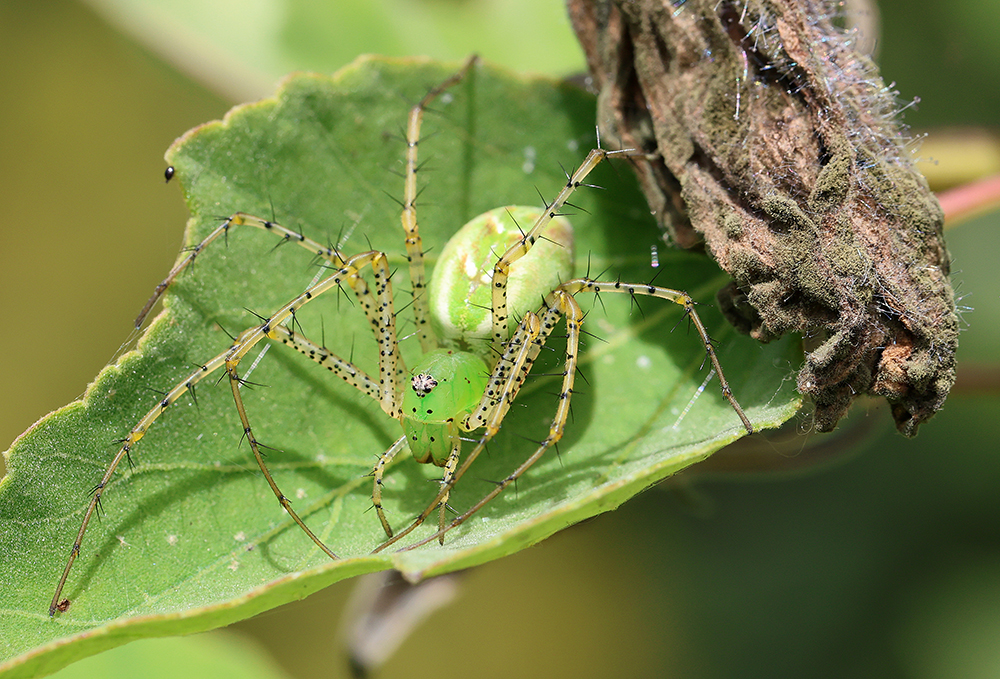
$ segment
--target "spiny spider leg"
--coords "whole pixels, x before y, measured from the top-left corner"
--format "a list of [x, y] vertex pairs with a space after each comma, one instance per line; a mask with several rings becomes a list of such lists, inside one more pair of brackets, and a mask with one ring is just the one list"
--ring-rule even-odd
[[312, 360], [340, 377], [349, 384], [374, 400], [381, 402], [381, 389], [377, 381], [372, 378], [349, 361], [343, 359], [322, 346], [313, 342], [300, 333], [295, 333], [284, 325], [272, 326], [267, 338], [279, 341], [295, 349]]
[[528, 253], [540, 237], [542, 232], [560, 212], [576, 189], [585, 186], [584, 180], [603, 160], [612, 156], [629, 157], [646, 155], [632, 150], [610, 151], [596, 147], [590, 151], [585, 159], [569, 177], [557, 196], [539, 216], [533, 225], [516, 244], [509, 248], [494, 266], [492, 277], [493, 343], [494, 350], [499, 352], [508, 335], [507, 283], [512, 265]]
[[382, 491], [385, 468], [398, 453], [407, 448], [407, 437], [404, 435], [395, 441], [380, 457], [373, 470], [372, 475], [374, 479], [372, 495], [372, 503], [376, 510], [377, 515], [387, 535], [391, 537], [393, 533], [390, 525], [386, 519], [382, 503]]
[[504, 417], [525, 380], [533, 362], [540, 350], [539, 337], [542, 331], [541, 322], [536, 313], [528, 312], [522, 319], [510, 340], [505, 343], [504, 352], [490, 377], [487, 388], [478, 406], [462, 424], [467, 431], [489, 426], [492, 419]]
[[290, 500], [285, 496], [272, 477], [261, 453], [259, 444], [251, 428], [240, 391], [241, 380], [237, 369], [239, 358], [227, 360], [225, 365], [238, 414], [242, 423], [244, 435], [249, 444], [260, 469], [266, 480], [282, 507], [307, 536], [328, 556], [332, 559], [339, 559], [337, 555], [329, 549], [321, 539], [314, 534], [292, 508]]
[[[401, 364], [397, 342], [391, 285], [386, 257], [382, 252], [371, 251], [353, 256], [345, 260], [335, 273], [313, 285], [262, 322], [246, 330], [238, 336], [230, 347], [197, 369], [171, 390], [132, 428], [95, 489], [50, 606], [50, 617], [58, 610], [61, 594], [73, 565], [80, 552], [83, 537], [106, 488], [118, 466], [164, 411], [208, 375], [224, 367], [230, 380], [236, 406], [257, 462], [278, 500], [293, 519], [329, 557], [338, 558], [305, 525], [295, 513], [269, 473], [249, 424], [239, 391], [240, 378], [236, 369], [240, 361], [256, 344], [266, 338], [275, 339], [290, 344], [319, 363], [324, 364], [362, 392], [376, 399], [386, 413], [395, 418], [399, 417], [400, 408], [396, 377]], [[377, 384], [361, 370], [282, 325], [299, 309], [325, 292], [349, 285], [359, 298], [372, 296], [360, 273], [365, 266], [371, 266], [374, 272], [377, 299], [368, 315], [377, 318], [376, 336], [379, 346], [379, 380]]]
[[446, 90], [461, 81], [478, 61], [478, 57], [473, 55], [464, 64], [461, 69], [429, 92], [409, 111], [406, 140], [407, 146], [403, 209], [401, 219], [405, 237], [406, 254], [408, 259], [413, 300], [414, 317], [422, 351], [426, 353], [438, 347], [439, 343], [430, 321], [429, 305], [426, 293], [426, 276], [423, 250], [416, 214], [418, 160], [418, 149], [423, 115], [429, 104]]
[[[347, 261], [337, 249], [322, 244], [275, 222], [243, 212], [237, 212], [227, 218], [200, 242], [189, 250], [187, 256], [177, 263], [164, 279], [157, 286], [135, 321], [135, 327], [139, 328], [154, 305], [181, 273], [190, 266], [207, 247], [221, 236], [227, 236], [230, 229], [236, 226], [252, 226], [281, 237], [285, 241], [293, 242], [306, 249], [335, 268], [343, 267]], [[352, 287], [373, 327], [377, 325], [377, 317], [374, 313], [375, 303], [363, 279], [358, 279], [357, 287]]]

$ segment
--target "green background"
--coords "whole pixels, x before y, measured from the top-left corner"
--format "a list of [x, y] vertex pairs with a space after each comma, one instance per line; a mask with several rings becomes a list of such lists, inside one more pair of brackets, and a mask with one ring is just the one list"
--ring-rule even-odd
[[[915, 442], [894, 434], [884, 411], [868, 418], [872, 433], [845, 447], [838, 464], [808, 475], [716, 481], [699, 478], [692, 493], [649, 492], [615, 512], [550, 539], [544, 545], [469, 573], [458, 603], [438, 613], [404, 645], [379, 676], [574, 676], [788, 676], [971, 677], [1000, 675], [1000, 499], [994, 425], [1000, 415], [995, 385], [981, 391], [959, 390]], [[194, 82], [75, 2], [0, 3], [0, 71], [5, 93], [0, 115], [0, 188], [6, 219], [0, 230], [0, 318], [4, 318], [0, 439], [7, 443], [41, 415], [76, 398], [126, 339], [133, 316], [176, 257], [186, 213], [176, 186], [162, 184], [162, 153], [173, 138], [196, 124], [219, 117], [236, 101]], [[267, 5], [208, 30], [238, 64], [253, 54], [245, 87], [263, 96], [278, 73], [295, 68], [335, 69], [361, 52], [422, 53], [454, 60], [476, 49], [502, 64], [559, 74], [583, 68], [558, 3], [548, 3], [546, 19], [523, 18], [523, 31], [506, 26], [490, 3], [441, 1], [400, 3], [416, 16], [478, 17], [473, 28], [433, 30], [419, 21], [383, 30], [347, 30], [408, 17], [371, 3], [339, 3], [363, 18], [308, 23], [309, 3], [278, 15]], [[995, 94], [1000, 88], [1000, 9], [992, 2], [933, 2], [884, 3], [880, 62], [906, 100], [919, 95], [923, 102], [905, 117], [915, 127], [996, 126]], [[349, 582], [233, 628], [267, 645], [289, 676], [337, 676], [344, 663], [335, 633]], [[982, 376], [996, 363], [998, 299], [995, 283], [998, 216], [965, 224], [949, 235], [958, 292], [967, 311], [959, 358], [965, 375]], [[197, 63], [219, 61], [196, 50], [195, 36], [171, 33], [165, 24], [158, 37]], [[308, 40], [288, 38], [304, 28], [343, 50], [320, 61], [307, 61]], [[260, 25], [282, 32], [277, 56], [252, 47]]]

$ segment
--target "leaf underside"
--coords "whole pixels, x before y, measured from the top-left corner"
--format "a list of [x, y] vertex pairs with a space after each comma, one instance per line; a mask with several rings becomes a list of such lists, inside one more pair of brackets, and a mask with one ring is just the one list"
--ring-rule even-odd
[[[373, 402], [293, 351], [273, 346], [253, 371], [243, 395], [257, 437], [270, 447], [267, 462], [278, 484], [313, 530], [343, 559], [330, 562], [279, 507], [244, 443], [227, 381], [204, 380], [194, 400], [181, 399], [157, 421], [106, 490], [101, 521], [93, 521], [64, 593], [70, 609], [50, 620], [46, 609], [93, 488], [124, 435], [164, 392], [231, 343], [226, 331], [235, 335], [303, 290], [322, 271], [306, 250], [249, 227], [209, 247], [173, 287], [162, 312], [133, 351], [102, 372], [83, 398], [39, 422], [9, 451], [9, 474], [0, 484], [0, 652], [9, 676], [35, 676], [135, 638], [196, 632], [232, 623], [362, 573], [396, 567], [413, 580], [482, 563], [517, 551], [583, 519], [614, 508], [636, 493], [706, 456], [745, 433], [713, 380], [705, 387], [704, 349], [675, 304], [615, 295], [579, 299], [588, 314], [572, 416], [558, 454], [547, 455], [508, 491], [438, 543], [405, 552], [369, 555], [385, 537], [371, 508], [369, 473], [377, 457], [401, 432]], [[404, 126], [408, 107], [455, 69], [427, 62], [362, 59], [333, 76], [300, 75], [285, 81], [275, 98], [236, 108], [223, 120], [194, 129], [167, 151], [192, 211], [186, 242], [194, 244], [232, 212], [244, 211], [270, 218], [349, 253], [379, 248], [391, 256], [401, 337], [411, 334], [408, 275], [399, 223]], [[505, 204], [539, 204], [538, 192], [550, 200], [594, 142], [594, 98], [569, 85], [514, 76], [482, 65], [427, 113], [420, 151], [424, 164], [418, 218], [430, 265], [450, 235], [478, 213]], [[666, 248], [624, 162], [599, 167], [593, 179], [606, 190], [580, 190], [574, 197], [578, 272], [637, 282], [651, 279], [650, 246], [660, 243], [657, 284], [689, 290], [720, 349], [720, 359], [735, 393], [757, 428], [775, 426], [792, 415], [800, 403], [785, 376], [797, 362], [794, 341], [762, 346], [731, 331], [709, 303], [726, 280], [709, 258]], [[555, 413], [558, 377], [530, 378], [494, 442], [455, 489], [450, 504], [461, 512], [533, 452]], [[296, 314], [304, 333], [376, 375], [375, 341], [352, 295], [332, 292]], [[400, 530], [433, 499], [439, 470], [400, 456], [386, 475], [385, 504], [390, 521]], [[561, 340], [553, 339], [534, 371], [541, 374], [561, 371]], [[403, 355], [411, 365], [420, 353], [415, 337], [403, 341]], [[415, 540], [433, 532], [428, 525], [414, 532]]]

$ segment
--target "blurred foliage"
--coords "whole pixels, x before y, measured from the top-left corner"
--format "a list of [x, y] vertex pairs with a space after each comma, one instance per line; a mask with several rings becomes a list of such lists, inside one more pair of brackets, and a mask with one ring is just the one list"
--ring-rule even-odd
[[[460, 602], [435, 616], [385, 667], [381, 677], [430, 675], [605, 677], [611, 675], [713, 677], [982, 677], [998, 675], [993, 626], [1000, 617], [1000, 495], [995, 491], [1000, 472], [992, 426], [1000, 417], [997, 389], [963, 395], [962, 377], [955, 395], [914, 442], [893, 434], [886, 413], [856, 415], [874, 419], [875, 434], [830, 470], [773, 481], [757, 477], [738, 483], [701, 481], [692, 493], [646, 493], [619, 510], [470, 575]], [[0, 3], [0, 67], [8, 95], [0, 112], [0, 184], [7, 223], [0, 233], [0, 312], [9, 323], [0, 345], [5, 362], [0, 431], [8, 442], [36, 418], [76, 397], [125, 338], [132, 318], [177, 254], [185, 213], [176, 186], [162, 186], [162, 153], [172, 138], [196, 124], [222, 116], [231, 103], [186, 79], [74, 3], [53, 0], [45, 3]], [[904, 99], [923, 99], [905, 118], [918, 129], [963, 125], [996, 126], [995, 94], [1000, 88], [1000, 6], [991, 0], [882, 2], [881, 62], [886, 81], [895, 81]], [[949, 234], [957, 287], [968, 325], [959, 351], [960, 371], [983, 373], [997, 363], [1000, 308], [993, 271], [1000, 246], [1000, 217], [992, 214]], [[343, 667], [341, 651], [331, 640], [348, 588], [340, 585], [235, 628], [262, 640], [292, 677], [333, 676]], [[222, 30], [233, 50], [244, 37]], [[507, 30], [501, 39], [515, 55], [514, 36]], [[479, 4], [439, 1], [442, 6]]]
[[526, 0], [356, 0], [329, 2], [322, 0], [216, 0], [210, 4], [193, 0], [86, 0], [96, 11], [201, 83], [238, 100], [251, 100], [270, 95], [275, 81], [290, 71], [302, 70], [331, 73], [363, 53], [390, 56], [428, 56], [436, 60], [455, 61], [472, 53], [515, 70], [561, 76], [583, 67], [561, 3]]

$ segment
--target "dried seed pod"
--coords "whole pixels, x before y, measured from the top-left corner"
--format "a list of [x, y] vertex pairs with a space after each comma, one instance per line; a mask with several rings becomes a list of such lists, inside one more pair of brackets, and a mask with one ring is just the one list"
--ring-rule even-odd
[[868, 58], [855, 50], [851, 35], [837, 27], [833, 3], [816, 0], [680, 0], [569, 0], [570, 14], [599, 92], [599, 126], [608, 143], [649, 151], [651, 158], [636, 165], [644, 191], [667, 236], [685, 248], [702, 242], [734, 281], [718, 295], [724, 312], [737, 328], [764, 342], [792, 331], [804, 333], [809, 350], [798, 377], [798, 389], [814, 399], [816, 428], [832, 430], [857, 395], [874, 394], [888, 398], [899, 430], [909, 436], [941, 407], [954, 381], [958, 325], [942, 233], [943, 213], [925, 181], [909, 161], [893, 96]]

